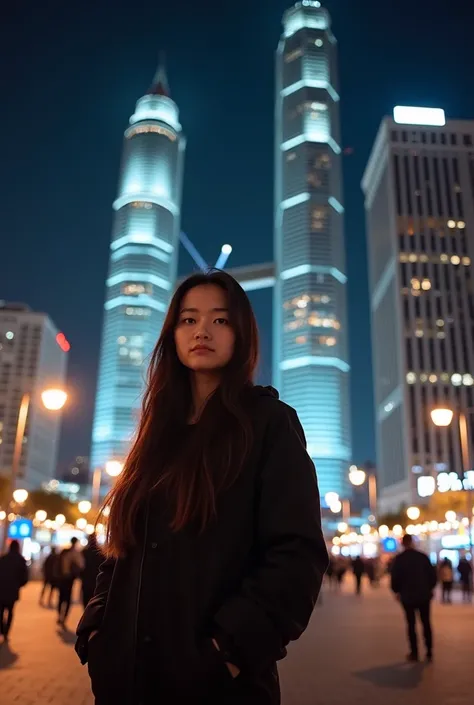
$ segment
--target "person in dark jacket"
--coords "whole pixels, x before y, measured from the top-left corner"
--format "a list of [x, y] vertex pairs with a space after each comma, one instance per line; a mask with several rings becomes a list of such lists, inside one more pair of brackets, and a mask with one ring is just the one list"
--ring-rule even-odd
[[356, 594], [361, 595], [362, 577], [364, 575], [365, 569], [364, 562], [360, 556], [357, 556], [354, 560], [352, 564], [352, 568], [356, 582]]
[[294, 410], [278, 400], [276, 391], [252, 385], [258, 356], [257, 326], [249, 300], [240, 285], [225, 272], [194, 275], [181, 284], [173, 298], [152, 358], [138, 433], [123, 470], [104, 505], [110, 508], [105, 549], [108, 557], [101, 568], [95, 592], [78, 627], [76, 649], [83, 663], [87, 661], [97, 705], [155, 705], [279, 705], [280, 693], [276, 663], [285, 656], [288, 643], [299, 638], [309, 622], [329, 560], [321, 528], [319, 495], [314, 466], [306, 451], [303, 430]]
[[462, 589], [463, 601], [468, 602], [472, 602], [472, 592], [473, 588], [472, 584], [473, 580], [473, 570], [471, 562], [464, 556], [459, 560], [458, 567], [458, 571], [461, 585]]
[[84, 566], [81, 576], [82, 588], [82, 595], [84, 609], [93, 596], [100, 567], [104, 559], [97, 542], [96, 534], [92, 534], [89, 538], [87, 547], [83, 550]]
[[28, 582], [28, 571], [26, 562], [20, 552], [20, 545], [18, 541], [13, 540], [10, 545], [8, 553], [0, 558], [0, 634], [7, 642], [12, 624], [15, 603], [19, 600], [20, 594], [20, 589]]
[[407, 533], [402, 540], [404, 551], [394, 559], [391, 571], [391, 588], [400, 600], [405, 612], [410, 650], [408, 661], [418, 661], [418, 643], [416, 631], [416, 615], [418, 612], [423, 628], [427, 660], [431, 661], [433, 654], [433, 641], [430, 615], [431, 603], [433, 596], [433, 592], [437, 582], [437, 574], [427, 555], [415, 549], [413, 545], [413, 537]]
[[43, 585], [39, 600], [40, 606], [44, 606], [44, 601], [49, 589], [48, 607], [52, 608], [53, 593], [58, 590], [58, 583], [56, 577], [59, 558], [56, 548], [52, 546], [50, 554], [46, 558], [43, 564], [42, 570], [43, 574]]

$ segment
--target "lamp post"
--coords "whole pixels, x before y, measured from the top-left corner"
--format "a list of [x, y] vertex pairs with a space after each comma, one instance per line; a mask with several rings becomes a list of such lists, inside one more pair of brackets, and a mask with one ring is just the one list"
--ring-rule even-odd
[[[26, 426], [31, 401], [31, 397], [30, 393], [24, 393], [21, 400], [18, 417], [15, 438], [14, 450], [11, 468], [9, 487], [7, 491], [7, 496], [14, 496], [16, 489], [16, 483], [20, 471], [22, 451], [24, 442]], [[50, 411], [58, 411], [62, 409], [67, 400], [67, 394], [64, 390], [56, 388], [50, 388], [42, 391], [40, 396], [44, 408]], [[7, 542], [10, 522], [8, 518], [10, 513], [7, 510], [7, 515], [4, 527], [2, 545], [2, 552], [5, 550]]]
[[[100, 491], [102, 480], [103, 469], [101, 467], [97, 467], [94, 471], [92, 485], [92, 505], [95, 510], [98, 510], [100, 505]], [[122, 471], [124, 466], [123, 462], [116, 460], [110, 460], [105, 463], [105, 472], [111, 477], [117, 477]]]
[[[473, 410], [468, 408], [467, 412], [462, 411], [458, 411], [457, 415], [461, 449], [463, 477], [463, 481], [467, 472], [471, 470], [470, 436], [468, 430], [468, 423], [467, 414]], [[474, 560], [473, 529], [474, 497], [474, 492], [472, 487], [469, 483], [467, 489], [465, 489], [467, 502], [467, 515], [469, 523], [468, 527], [469, 549], [471, 556], [471, 564]], [[432, 422], [438, 427], [449, 427], [451, 424], [455, 415], [453, 409], [446, 407], [440, 407], [432, 410], [431, 415]]]
[[366, 472], [365, 470], [361, 469], [354, 465], [349, 468], [349, 480], [353, 486], [362, 486], [366, 481], [368, 482], [369, 502], [370, 513], [376, 518], [377, 516], [377, 480], [375, 474]]

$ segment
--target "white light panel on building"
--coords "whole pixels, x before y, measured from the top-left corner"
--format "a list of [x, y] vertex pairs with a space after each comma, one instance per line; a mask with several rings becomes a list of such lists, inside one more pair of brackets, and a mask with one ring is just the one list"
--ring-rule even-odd
[[393, 112], [393, 116], [396, 123], [401, 124], [405, 124], [429, 126], [443, 126], [446, 124], [445, 113], [443, 109], [435, 108], [400, 106], [396, 106]]

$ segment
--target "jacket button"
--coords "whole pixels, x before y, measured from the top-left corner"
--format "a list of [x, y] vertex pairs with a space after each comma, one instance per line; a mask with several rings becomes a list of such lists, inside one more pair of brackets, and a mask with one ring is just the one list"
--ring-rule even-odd
[[154, 543], [151, 543], [151, 547], [152, 549], [156, 549], [158, 545], [156, 542], [152, 542]]

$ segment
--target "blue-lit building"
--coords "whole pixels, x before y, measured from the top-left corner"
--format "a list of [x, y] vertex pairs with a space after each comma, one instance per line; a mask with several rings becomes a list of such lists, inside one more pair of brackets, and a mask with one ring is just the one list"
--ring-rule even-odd
[[305, 429], [309, 451], [317, 466], [322, 494], [331, 491], [348, 496], [347, 475], [351, 455], [346, 295], [346, 269], [345, 260], [337, 57], [337, 46], [328, 12], [313, 0], [303, 0], [286, 12], [283, 19], [284, 31], [278, 47], [276, 72], [275, 151], [274, 315], [273, 368], [274, 383], [279, 389], [283, 400], [296, 408]]
[[160, 333], [171, 294], [176, 283], [179, 240], [183, 163], [185, 144], [176, 103], [171, 99], [164, 69], [159, 69], [148, 92], [138, 101], [125, 135], [123, 156], [117, 197], [113, 205], [115, 211], [106, 294], [101, 354], [92, 443], [91, 468], [102, 467], [108, 460], [124, 458], [136, 427], [148, 358]]

